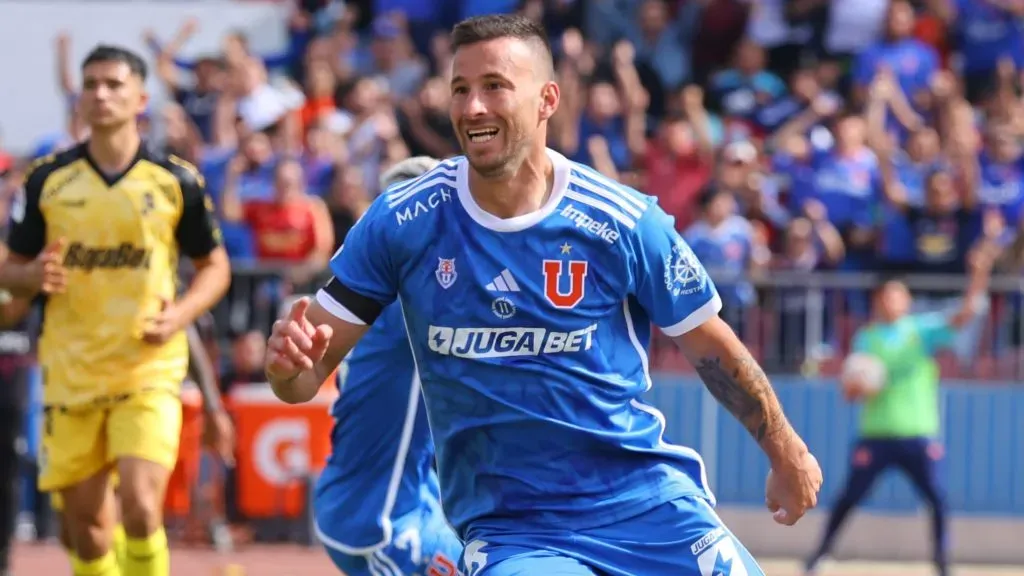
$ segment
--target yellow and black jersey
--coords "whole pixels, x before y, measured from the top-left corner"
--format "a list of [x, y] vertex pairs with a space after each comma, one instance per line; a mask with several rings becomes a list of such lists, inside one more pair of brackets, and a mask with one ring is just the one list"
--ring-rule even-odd
[[191, 164], [176, 157], [156, 154], [143, 145], [129, 168], [119, 175], [105, 175], [89, 156], [86, 143], [38, 161], [27, 177], [21, 205], [13, 211], [14, 221], [8, 241], [11, 252], [33, 259], [49, 244], [63, 238], [66, 242], [63, 262], [68, 271], [66, 292], [47, 297], [39, 349], [40, 362], [44, 370], [44, 401], [50, 405], [80, 405], [148, 388], [178, 386], [185, 376], [189, 356], [184, 332], [162, 345], [150, 345], [141, 339], [147, 320], [155, 315], [165, 301], [173, 301], [177, 291], [177, 266], [179, 251], [192, 258], [204, 258], [221, 244], [221, 236], [200, 174]]

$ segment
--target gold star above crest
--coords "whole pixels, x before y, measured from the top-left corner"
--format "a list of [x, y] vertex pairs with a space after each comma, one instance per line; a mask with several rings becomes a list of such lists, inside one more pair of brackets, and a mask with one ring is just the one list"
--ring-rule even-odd
[[572, 247], [566, 242], [560, 247], [562, 255], [569, 254], [571, 251]]

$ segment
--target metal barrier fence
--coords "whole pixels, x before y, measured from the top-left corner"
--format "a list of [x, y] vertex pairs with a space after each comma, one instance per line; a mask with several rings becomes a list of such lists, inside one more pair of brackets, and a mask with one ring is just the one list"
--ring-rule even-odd
[[241, 262], [232, 262], [232, 283], [227, 295], [212, 311], [214, 334], [225, 340], [252, 330], [257, 330], [268, 333], [279, 312], [281, 303], [295, 294], [313, 294], [330, 276], [328, 271], [312, 272], [298, 268], [293, 264], [266, 262], [255, 263]]
[[[805, 376], [834, 375], [849, 349], [853, 335], [870, 317], [872, 291], [883, 278], [875, 274], [774, 272], [741, 278], [721, 276], [711, 271], [724, 302], [723, 316], [734, 328], [770, 374], [800, 374]], [[961, 333], [954, 348], [938, 357], [944, 377], [974, 380], [1019, 380], [1024, 374], [1020, 348], [1024, 338], [1024, 325], [1021, 321], [1024, 298], [1024, 279], [1015, 277], [993, 278], [985, 307]], [[947, 312], [959, 306], [967, 278], [957, 275], [909, 275], [902, 278], [913, 294], [912, 312]], [[652, 366], [667, 372], [687, 372], [691, 369], [668, 338], [656, 337], [652, 343]]]
[[[740, 278], [721, 275], [711, 271], [726, 305], [722, 313], [771, 374], [833, 375], [850, 345], [853, 334], [869, 317], [871, 290], [880, 280], [873, 274], [772, 272], [759, 276]], [[993, 279], [989, 307], [963, 335], [956, 350], [939, 357], [944, 376], [976, 380], [1019, 380], [1024, 378], [1024, 365], [1020, 350], [1024, 341], [1024, 324], [1021, 320], [1024, 306], [1024, 278], [1002, 277]], [[293, 294], [312, 293], [326, 278], [326, 274], [304, 274], [296, 283], [294, 267], [271, 264], [250, 265], [236, 264], [230, 293], [213, 312], [218, 336], [225, 338], [253, 329], [267, 332], [276, 317], [280, 304]], [[905, 280], [915, 296], [915, 311], [940, 310], [955, 306], [966, 281], [962, 276], [908, 276]], [[651, 342], [652, 368], [667, 372], [690, 372], [691, 368], [669, 339], [657, 335]]]
[[[1024, 517], [1024, 436], [1021, 432], [1024, 421], [1024, 387], [1000, 385], [965, 384], [954, 380], [942, 389], [943, 438], [946, 452], [941, 469], [953, 514]], [[769, 465], [759, 448], [732, 416], [722, 409], [696, 378], [658, 374], [647, 399], [664, 413], [667, 423], [666, 439], [698, 449], [705, 459], [712, 488], [722, 504], [763, 506], [765, 477]], [[857, 408], [843, 401], [835, 380], [777, 377], [772, 379], [789, 418], [819, 460], [824, 471], [823, 506], [830, 506], [845, 482], [851, 446], [856, 436]], [[866, 505], [869, 509], [897, 513], [917, 510], [921, 502], [902, 475], [892, 473], [879, 481]]]

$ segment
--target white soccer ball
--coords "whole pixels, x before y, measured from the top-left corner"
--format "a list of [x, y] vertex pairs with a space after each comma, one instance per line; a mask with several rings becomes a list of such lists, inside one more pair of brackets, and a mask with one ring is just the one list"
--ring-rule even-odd
[[882, 361], [876, 356], [864, 353], [852, 353], [844, 361], [841, 372], [841, 384], [848, 390], [852, 389], [858, 392], [870, 394], [876, 393], [884, 386], [887, 376], [887, 370]]

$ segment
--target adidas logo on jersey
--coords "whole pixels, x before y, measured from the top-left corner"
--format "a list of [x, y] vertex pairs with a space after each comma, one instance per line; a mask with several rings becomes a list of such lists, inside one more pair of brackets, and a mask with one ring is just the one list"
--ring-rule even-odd
[[508, 269], [504, 269], [500, 274], [493, 279], [491, 283], [488, 283], [485, 287], [488, 291], [497, 292], [519, 292], [520, 288], [516, 281]]
[[591, 349], [593, 345], [593, 335], [597, 327], [596, 323], [582, 329], [568, 332], [550, 331], [544, 328], [456, 328], [430, 325], [428, 332], [428, 346], [434, 352], [442, 355], [463, 358], [494, 358], [577, 352]]

